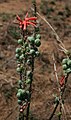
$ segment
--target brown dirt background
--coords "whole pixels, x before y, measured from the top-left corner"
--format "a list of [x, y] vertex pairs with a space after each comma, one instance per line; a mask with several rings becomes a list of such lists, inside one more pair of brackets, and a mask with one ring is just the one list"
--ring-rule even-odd
[[[16, 71], [15, 51], [15, 50], [17, 46], [17, 39], [19, 38], [17, 30], [15, 35], [12, 31], [15, 30], [12, 28], [17, 28], [17, 26], [13, 23], [17, 14], [24, 17], [24, 13], [25, 14], [28, 8], [29, 10], [32, 5], [31, 4], [31, 0], [0, 0], [0, 120], [16, 120], [17, 118], [18, 113], [17, 100], [16, 95], [17, 81], [19, 78], [19, 77]], [[40, 23], [40, 32], [42, 37], [41, 42], [42, 43], [40, 49], [39, 49], [41, 54], [39, 58], [35, 60], [35, 66], [34, 77], [33, 86], [32, 91], [33, 89], [32, 95], [31, 108], [31, 112], [33, 116], [34, 119], [32, 120], [47, 120], [49, 117], [54, 107], [54, 99], [53, 94], [58, 94], [58, 91], [55, 77], [53, 67], [52, 53], [54, 52], [55, 53], [57, 68], [59, 78], [61, 74], [62, 75], [61, 64], [61, 60], [65, 57], [63, 53], [59, 51], [58, 47], [55, 41], [55, 38], [52, 31], [50, 29], [46, 23], [44, 23], [38, 16]], [[43, 7], [42, 10], [43, 12], [40, 11], [41, 0], [37, 0], [37, 6], [40, 13], [46, 17], [46, 18], [51, 24], [55, 29], [58, 34], [68, 50], [71, 50], [71, 0], [48, 0], [48, 4], [47, 5], [47, 0], [43, 0], [46, 2]], [[67, 120], [71, 120], [71, 76], [70, 74], [68, 81], [67, 87], [64, 95], [65, 103], [65, 109], [66, 113], [64, 114], [63, 112], [63, 116], [62, 120], [65, 120], [64, 116], [68, 117], [67, 118]], [[56, 114], [52, 120], [59, 120], [57, 119]], [[47, 8], [53, 8], [53, 10], [49, 12]], [[55, 3], [56, 4], [52, 4], [51, 1], [54, 1]], [[67, 10], [66, 8], [67, 6]]]

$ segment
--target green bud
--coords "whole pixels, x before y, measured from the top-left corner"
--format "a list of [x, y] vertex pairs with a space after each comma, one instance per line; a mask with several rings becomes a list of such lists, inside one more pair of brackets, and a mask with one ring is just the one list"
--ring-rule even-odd
[[65, 64], [62, 66], [64, 71], [65, 70], [68, 68], [66, 64]]
[[35, 50], [34, 49], [30, 49], [30, 53], [31, 55], [35, 55]]
[[18, 67], [17, 68], [17, 72], [22, 72], [23, 68], [22, 66]]
[[31, 83], [31, 79], [27, 79], [26, 82], [26, 84], [30, 84]]
[[36, 37], [37, 39], [41, 39], [41, 35], [39, 34], [37, 34]]
[[20, 79], [18, 82], [19, 85], [22, 85], [22, 81]]
[[67, 66], [71, 66], [71, 60], [68, 60], [67, 64], [69, 65]]
[[26, 94], [26, 98], [29, 102], [30, 98], [30, 93], [27, 89]]
[[23, 54], [18, 58], [21, 60], [23, 60], [24, 56]]
[[65, 59], [63, 59], [62, 64], [67, 64], [67, 58]]
[[25, 100], [26, 98], [26, 91], [22, 89], [19, 89], [17, 94], [17, 98], [20, 100]]
[[17, 94], [17, 98], [20, 100], [22, 100], [22, 97], [21, 92], [18, 92]]
[[39, 57], [40, 56], [40, 52], [38, 51], [36, 51], [35, 55], [36, 53], [36, 57]]
[[20, 61], [19, 60], [15, 61], [18, 63], [16, 64], [20, 64]]
[[31, 65], [32, 63], [30, 59], [28, 59], [27, 62], [28, 65]]
[[23, 44], [23, 40], [21, 39], [19, 39], [18, 42], [18, 44]]
[[30, 77], [32, 76], [32, 72], [31, 71], [27, 71], [27, 76]]
[[29, 94], [29, 91], [27, 89], [26, 94]]
[[22, 103], [22, 101], [20, 100], [18, 100], [18, 104], [21, 105]]
[[28, 37], [28, 40], [32, 43], [34, 43], [35, 39], [32, 35], [31, 37]]
[[19, 58], [19, 54], [17, 54], [15, 55], [18, 60]]
[[21, 48], [16, 48], [16, 53], [20, 53], [21, 52]]
[[67, 74], [71, 73], [71, 69], [69, 67], [66, 71]]
[[35, 44], [38, 48], [41, 44], [41, 43], [39, 39], [37, 39], [35, 40]]
[[25, 90], [21, 89], [18, 89], [18, 93], [19, 91], [23, 96], [25, 92]]
[[17, 72], [20, 72], [21, 71], [19, 66], [17, 69]]

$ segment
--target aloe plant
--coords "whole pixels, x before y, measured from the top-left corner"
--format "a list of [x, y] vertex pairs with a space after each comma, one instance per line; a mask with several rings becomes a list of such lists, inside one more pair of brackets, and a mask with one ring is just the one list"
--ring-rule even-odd
[[[20, 47], [16, 48], [16, 52], [17, 66], [17, 72], [18, 72], [20, 77], [18, 81], [18, 90], [17, 95], [19, 107], [20, 116], [19, 114], [19, 120], [24, 120], [24, 119], [28, 120], [29, 118], [30, 104], [31, 100], [32, 86], [33, 78], [34, 66], [34, 62], [35, 58], [39, 56], [40, 54], [38, 48], [41, 44], [40, 40], [41, 38], [40, 33], [39, 35], [39, 31], [37, 31], [37, 23], [36, 19], [37, 21], [36, 12], [36, 3], [35, 1], [31, 2], [33, 3], [34, 13], [34, 17], [32, 17], [28, 18], [28, 11], [27, 13], [24, 19], [25, 20], [21, 20], [21, 19], [17, 14], [17, 19], [19, 22], [19, 26], [22, 32], [21, 31], [21, 35], [22, 37], [18, 40], [18, 44], [19, 46]], [[27, 33], [28, 29], [28, 25], [32, 25], [34, 28], [34, 30], [31, 36], [28, 36]], [[34, 22], [30, 22], [30, 20], [32, 21]]]

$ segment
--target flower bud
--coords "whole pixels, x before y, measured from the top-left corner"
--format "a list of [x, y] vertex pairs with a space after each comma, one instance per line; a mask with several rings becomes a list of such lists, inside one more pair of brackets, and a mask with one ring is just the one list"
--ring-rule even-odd
[[23, 60], [24, 56], [23, 54], [18, 58], [21, 60]]
[[36, 37], [37, 39], [41, 39], [41, 35], [39, 34], [37, 34]]
[[20, 39], [17, 41], [19, 42], [17, 43], [22, 45], [23, 43], [23, 41], [24, 40]]
[[17, 67], [17, 72], [22, 72], [23, 71], [23, 67], [21, 66], [19, 67]]
[[34, 49], [30, 49], [30, 53], [31, 55], [35, 55], [35, 50]]
[[40, 56], [40, 52], [38, 51], [35, 52], [37, 58], [38, 57]]
[[68, 60], [67, 62], [68, 66], [71, 66], [71, 60]]
[[16, 53], [20, 53], [21, 52], [21, 48], [16, 48]]
[[66, 64], [65, 64], [62, 66], [64, 71], [65, 70], [68, 68]]
[[69, 67], [66, 71], [67, 74], [71, 73], [71, 69]]
[[18, 85], [22, 85], [22, 81], [20, 79], [18, 82]]
[[18, 60], [19, 58], [19, 54], [17, 54], [15, 55]]
[[28, 40], [33, 44], [35, 40], [33, 36], [29, 37], [28, 36]]
[[32, 76], [32, 72], [31, 71], [27, 71], [27, 77], [31, 78]]
[[18, 100], [18, 104], [21, 105], [22, 103], [22, 101], [20, 100]]
[[26, 82], [26, 84], [30, 84], [31, 83], [31, 79], [27, 79]]
[[31, 65], [32, 63], [30, 59], [27, 60], [27, 65]]
[[41, 44], [41, 43], [39, 39], [37, 39], [35, 40], [35, 44], [38, 48]]

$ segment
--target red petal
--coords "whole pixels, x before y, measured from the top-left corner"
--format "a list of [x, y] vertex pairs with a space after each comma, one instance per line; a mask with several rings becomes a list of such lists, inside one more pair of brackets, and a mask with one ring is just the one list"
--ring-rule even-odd
[[27, 26], [27, 25], [26, 21], [23, 21], [24, 29], [25, 31]]
[[30, 24], [35, 27], [37, 26], [32, 22], [27, 22], [28, 26]]
[[28, 11], [25, 16], [25, 20], [28, 16]]
[[63, 86], [64, 84], [65, 76], [63, 76], [60, 81], [60, 85]]
[[37, 17], [31, 17], [29, 18], [25, 18], [26, 21], [33, 20], [37, 20]]
[[22, 21], [18, 15], [16, 16], [18, 17], [16, 17], [18, 21], [22, 22]]

